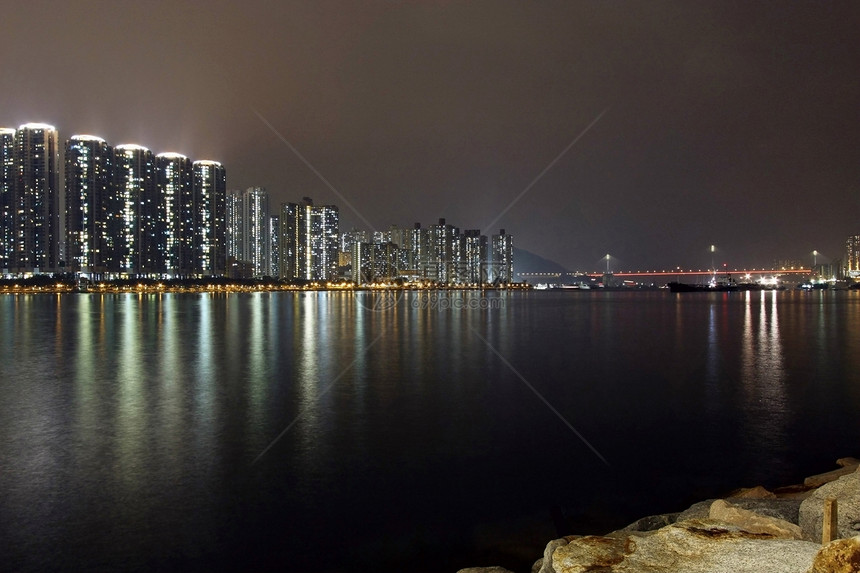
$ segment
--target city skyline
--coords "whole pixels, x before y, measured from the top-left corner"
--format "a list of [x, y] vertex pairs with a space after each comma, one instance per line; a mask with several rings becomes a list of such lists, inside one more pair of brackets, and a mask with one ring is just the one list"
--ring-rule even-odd
[[[74, 191], [67, 188], [69, 184], [67, 173], [71, 173], [80, 168], [75, 163], [75, 154], [79, 148], [83, 147], [89, 150], [89, 155], [98, 155], [113, 149], [124, 152], [116, 156], [125, 155], [137, 162], [152, 163], [146, 168], [153, 171], [144, 177], [139, 173], [131, 179], [142, 179], [151, 178], [157, 183], [159, 175], [165, 180], [160, 183], [161, 187], [155, 184], [149, 193], [155, 193], [156, 188], [166, 190], [165, 199], [168, 204], [162, 207], [168, 210], [176, 209], [176, 229], [166, 227], [164, 222], [151, 221], [148, 228], [145, 224], [134, 232], [136, 236], [135, 241], [140, 241], [142, 252], [135, 254], [142, 259], [133, 263], [128, 259], [119, 264], [119, 269], [144, 268], [159, 268], [163, 266], [167, 268], [182, 269], [184, 274], [211, 275], [226, 274], [226, 257], [230, 256], [229, 251], [218, 256], [214, 253], [215, 245], [208, 242], [214, 238], [225, 244], [229, 245], [227, 237], [213, 231], [205, 231], [198, 237], [190, 237], [188, 245], [181, 246], [177, 238], [180, 233], [180, 220], [189, 220], [191, 206], [186, 206], [186, 211], [181, 211], [179, 202], [174, 204], [172, 187], [163, 171], [170, 165], [174, 177], [184, 178], [186, 183], [174, 182], [175, 187], [190, 186], [189, 181], [193, 178], [196, 185], [204, 187], [214, 185], [211, 181], [205, 182], [199, 178], [198, 167], [203, 170], [216, 169], [220, 174], [221, 202], [225, 200], [224, 192], [227, 188], [226, 175], [221, 162], [210, 160], [192, 160], [178, 152], [163, 152], [156, 155], [144, 146], [128, 143], [112, 147], [100, 136], [75, 134], [69, 137], [64, 146], [60, 145], [61, 138], [58, 131], [53, 125], [40, 122], [31, 122], [15, 128], [0, 128], [0, 134], [3, 138], [3, 153], [4, 177], [8, 179], [8, 173], [11, 167], [13, 156], [8, 150], [14, 149], [14, 134], [22, 129], [27, 132], [44, 130], [56, 132], [56, 149], [65, 148], [64, 157], [57, 156], [57, 170], [62, 164], [63, 172], [58, 171], [60, 200], [64, 205], [65, 210], [57, 213], [61, 231], [58, 247], [59, 260], [64, 261], [70, 269], [83, 254], [75, 252], [82, 245], [73, 245], [69, 238], [72, 231], [81, 231], [78, 227], [88, 224], [83, 220], [75, 222], [70, 220], [69, 205], [74, 205]], [[843, 249], [829, 256], [817, 249], [800, 257], [776, 259], [768, 262], [760, 261], [748, 268], [777, 268], [781, 266], [808, 266], [804, 259], [811, 257], [815, 264], [828, 262], [843, 267], [848, 271], [856, 271], [856, 265], [852, 256], [850, 240], [856, 235], [851, 234]], [[257, 261], [252, 263], [253, 268], [270, 268], [270, 274], [255, 272], [255, 276], [282, 276], [277, 258], [279, 248], [278, 235], [274, 228], [270, 228], [271, 238], [266, 247], [267, 251], [248, 257], [248, 253], [242, 252], [241, 260]], [[161, 248], [164, 253], [155, 253], [156, 246], [146, 243], [157, 233], [168, 233], [167, 245]], [[195, 257], [204, 261], [187, 268], [177, 262], [183, 255], [186, 259], [193, 250]], [[119, 226], [108, 228], [108, 223], [104, 222], [105, 231], [112, 237], [121, 235], [130, 231]], [[114, 247], [112, 252], [109, 247], [106, 252], [107, 260], [119, 259], [122, 255]], [[89, 173], [85, 176], [92, 178], [88, 185], [100, 185], [104, 187], [107, 183], [98, 181], [98, 174]], [[693, 261], [678, 266], [686, 268], [701, 267], [704, 259], [700, 257], [698, 261]], [[275, 205], [272, 214], [265, 216], [273, 218], [272, 224], [277, 224], [279, 207]], [[101, 223], [90, 216], [89, 224], [93, 227], [89, 234]], [[229, 189], [226, 194], [242, 194], [246, 191], [238, 189]], [[148, 214], [144, 211], [140, 216], [151, 219], [156, 216], [154, 211]], [[634, 264], [623, 268], [629, 270], [648, 267]], [[611, 256], [617, 270], [622, 263], [617, 257]], [[268, 193], [264, 187], [248, 187], [265, 193], [268, 202]], [[208, 219], [204, 211], [195, 215], [199, 219]], [[580, 267], [586, 271], [597, 269], [597, 265]], [[674, 268], [664, 262], [654, 268]], [[708, 251], [713, 259], [714, 246], [710, 245]], [[149, 159], [141, 159], [138, 154], [146, 154]], [[188, 165], [192, 165], [195, 170], [190, 174]], [[127, 211], [132, 207], [127, 203], [123, 208]], [[222, 213], [226, 206], [222, 204], [218, 207]], [[132, 240], [130, 235], [122, 240], [127, 242]], [[160, 200], [153, 195], [149, 202]], [[598, 262], [606, 260], [607, 255], [603, 255]], [[542, 253], [529, 253], [542, 258]], [[142, 201], [138, 208], [142, 208], [147, 201]], [[0, 260], [7, 255], [0, 251]], [[93, 247], [89, 246], [86, 250], [93, 253]], [[389, 229], [398, 226], [394, 223], [389, 225]], [[4, 219], [10, 215], [4, 210]], [[725, 258], [721, 248], [720, 259]], [[103, 148], [101, 152], [95, 152], [96, 148]], [[380, 235], [383, 231], [370, 231]], [[192, 243], [203, 241], [205, 245]], [[567, 268], [566, 271], [573, 271], [578, 269]], [[557, 261], [547, 260], [554, 265]], [[223, 217], [229, 217], [228, 210]], [[207, 194], [205, 201], [210, 201]], [[191, 189], [187, 191], [190, 198]], [[78, 225], [74, 229], [70, 225]], [[8, 242], [4, 237], [4, 245]]]
[[463, 232], [442, 220], [424, 230], [418, 222], [409, 232], [392, 224], [387, 232], [373, 232], [370, 243], [366, 232], [340, 233], [340, 208], [335, 205], [316, 205], [307, 195], [300, 203], [288, 202], [270, 207], [269, 193], [262, 186], [227, 192], [227, 171], [219, 161], [191, 159], [177, 152], [154, 153], [139, 144], [112, 145], [100, 136], [75, 134], [66, 139], [61, 152], [59, 131], [51, 124], [29, 123], [16, 128], [2, 128], [3, 173], [0, 182], [0, 236], [0, 268], [5, 275], [25, 277], [31, 274], [73, 273], [87, 279], [230, 277], [234, 278], [273, 277], [288, 281], [321, 282], [352, 280], [359, 285], [380, 281], [432, 281], [445, 284], [514, 283], [513, 240], [503, 229], [489, 241], [477, 228]]
[[[774, 7], [747, 3], [692, 4], [683, 2], [619, 3], [550, 2], [526, 5], [512, 2], [428, 3], [406, 4], [325, 2], [234, 5], [154, 2], [144, 6], [83, 1], [72, 5], [23, 4], [4, 17], [0, 31], [10, 44], [0, 61], [10, 80], [0, 92], [6, 123], [16, 124], [47, 117], [63, 133], [97, 133], [109, 141], [134, 141], [155, 150], [181, 150], [191, 157], [216, 157], [231, 169], [231, 188], [266, 187], [276, 203], [311, 194], [322, 204], [340, 204], [343, 227], [385, 228], [388, 222], [451, 217], [488, 229], [515, 228], [519, 246], [572, 268], [592, 267], [607, 252], [633, 266], [703, 264], [702, 248], [717, 243], [731, 265], [752, 266], [777, 259], [804, 258], [815, 249], [830, 259], [841, 255], [845, 239], [860, 228], [860, 138], [857, 81], [860, 8], [852, 4], [796, 4]], [[43, 41], [33, 45], [23, 34], [37, 28]]]

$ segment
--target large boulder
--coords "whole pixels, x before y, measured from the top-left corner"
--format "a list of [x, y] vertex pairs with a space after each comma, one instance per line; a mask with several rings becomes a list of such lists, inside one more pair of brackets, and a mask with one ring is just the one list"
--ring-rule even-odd
[[800, 506], [799, 523], [803, 531], [804, 539], [817, 542], [821, 542], [823, 516], [825, 501], [829, 498], [835, 499], [837, 503], [837, 530], [835, 534], [836, 538], [848, 538], [857, 535], [860, 530], [860, 473], [855, 472], [819, 487], [807, 499], [803, 500]]
[[[730, 497], [725, 500], [740, 508], [754, 512], [760, 515], [784, 520], [794, 524], [798, 524], [801, 499], [786, 499], [744, 498]], [[703, 519], [709, 517], [711, 506], [715, 500], [711, 499], [694, 504], [678, 516], [678, 521], [693, 519]]]
[[836, 540], [823, 547], [816, 555], [809, 573], [857, 573], [860, 569], [860, 537], [852, 537], [854, 538]]
[[723, 500], [716, 500], [711, 504], [709, 517], [710, 519], [738, 526], [744, 531], [751, 533], [768, 534], [776, 538], [785, 539], [802, 539], [802, 532], [799, 526], [782, 519], [766, 516], [747, 510]]
[[776, 494], [759, 485], [751, 488], [742, 488], [731, 493], [728, 497], [741, 498], [764, 499], [773, 499], [777, 497]]
[[856, 464], [842, 466], [838, 469], [805, 478], [804, 482], [804, 486], [809, 487], [818, 487], [836, 480], [841, 477], [854, 473], [860, 466]]
[[575, 539], [577, 537], [566, 537], [564, 538], [556, 539], [551, 541], [546, 545], [542, 559], [539, 559], [532, 568], [537, 573], [557, 573], [553, 570], [552, 563], [552, 555], [557, 548], [568, 544], [571, 539]]
[[807, 573], [819, 548], [817, 544], [799, 540], [777, 539], [768, 534], [747, 532], [735, 525], [705, 519], [679, 522], [647, 534], [634, 533], [626, 538], [613, 538], [589, 536], [577, 539], [555, 549], [552, 559], [553, 572], [558, 573], [584, 573], [590, 571], [600, 571], [606, 573], [758, 573], [765, 571], [776, 573]]
[[622, 537], [634, 532], [646, 532], [653, 531], [674, 523], [678, 520], [680, 512], [654, 515], [641, 518], [634, 522], [619, 530], [606, 534], [607, 537]]

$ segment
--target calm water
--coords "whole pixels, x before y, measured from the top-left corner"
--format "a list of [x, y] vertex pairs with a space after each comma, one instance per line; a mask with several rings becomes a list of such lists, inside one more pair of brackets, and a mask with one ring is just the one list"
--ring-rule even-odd
[[367, 293], [98, 295], [0, 295], [0, 546], [4, 570], [404, 570], [453, 571], [463, 566], [498, 564], [524, 569], [561, 527], [568, 533], [609, 530], [644, 514], [671, 511], [738, 486], [786, 484], [832, 467], [836, 458], [860, 452], [860, 293], [562, 293], [532, 292], [479, 297], [477, 293], [443, 295], [435, 300], [414, 293], [395, 298]]

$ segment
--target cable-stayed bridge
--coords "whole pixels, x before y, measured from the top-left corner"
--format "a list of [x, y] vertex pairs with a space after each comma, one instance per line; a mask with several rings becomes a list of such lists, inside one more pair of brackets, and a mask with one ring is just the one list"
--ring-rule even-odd
[[517, 273], [522, 279], [531, 282], [535, 281], [542, 282], [555, 281], [584, 276], [601, 277], [607, 274], [620, 278], [647, 277], [663, 278], [667, 280], [683, 277], [701, 277], [717, 275], [721, 277], [729, 276], [779, 276], [786, 275], [799, 276], [812, 274], [812, 270], [808, 268], [785, 268], [735, 269], [722, 268], [717, 271], [710, 269], [677, 269], [649, 270], [605, 271], [595, 271], [545, 272]]

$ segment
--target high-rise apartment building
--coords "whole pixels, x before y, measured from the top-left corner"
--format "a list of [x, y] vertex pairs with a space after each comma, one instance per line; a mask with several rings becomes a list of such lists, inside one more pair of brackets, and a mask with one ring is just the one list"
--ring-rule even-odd
[[280, 214], [280, 222], [281, 232], [279, 236], [280, 269], [278, 274], [283, 280], [306, 279], [307, 258], [309, 242], [307, 238], [310, 234], [310, 219], [305, 212], [312, 207], [306, 204], [282, 203]]
[[486, 272], [488, 256], [488, 240], [486, 236], [481, 234], [480, 230], [466, 230], [463, 234], [463, 265], [462, 282], [473, 284], [481, 284], [486, 281]]
[[227, 192], [225, 209], [226, 221], [226, 250], [227, 258], [236, 261], [242, 260], [243, 254], [243, 192], [240, 190], [231, 190]]
[[124, 144], [115, 146], [113, 156], [113, 186], [107, 201], [107, 235], [105, 239], [105, 264], [110, 273], [128, 276], [160, 276], [163, 271], [163, 255], [161, 239], [160, 202], [155, 177], [155, 158], [150, 150], [137, 144]]
[[490, 272], [488, 280], [493, 283], [497, 283], [506, 284], [514, 281], [513, 262], [513, 237], [505, 233], [505, 229], [500, 229], [499, 234], [493, 235], [492, 239]]
[[13, 266], [14, 216], [13, 201], [15, 177], [14, 162], [14, 152], [15, 128], [0, 128], [0, 273], [6, 272]]
[[335, 280], [338, 276], [339, 210], [335, 205], [314, 206], [310, 198], [304, 198], [303, 204], [287, 203], [282, 205], [280, 218], [281, 230], [280, 256], [281, 262], [281, 278], [307, 280]]
[[279, 215], [271, 215], [270, 218], [269, 230], [270, 260], [270, 270], [268, 274], [273, 277], [280, 277], [280, 220]]
[[847, 276], [854, 278], [860, 277], [860, 235], [854, 235], [848, 237], [846, 241], [846, 248], [845, 269]]
[[194, 247], [193, 229], [194, 221], [192, 162], [186, 156], [176, 153], [161, 153], [155, 157], [156, 184], [159, 200], [156, 236], [158, 243], [157, 250], [159, 254], [157, 265], [160, 271], [172, 277], [187, 277], [193, 274], [192, 263]]
[[59, 204], [59, 178], [60, 168], [57, 130], [52, 126], [40, 123], [28, 123], [19, 127], [14, 136], [14, 159], [13, 164], [15, 180], [13, 188], [13, 265], [21, 271], [30, 272], [34, 271], [53, 272], [60, 268]]
[[368, 238], [367, 231], [354, 228], [352, 230], [341, 233], [340, 238], [340, 252], [351, 253], [352, 251], [352, 245], [358, 242], [368, 242]]
[[410, 269], [415, 277], [427, 278], [425, 271], [430, 249], [430, 236], [429, 229], [422, 229], [421, 224], [416, 222], [413, 229], [410, 230], [410, 242], [409, 246], [411, 253], [412, 265]]
[[447, 224], [445, 218], [440, 218], [438, 224], [430, 227], [428, 246], [425, 257], [421, 261], [421, 267], [425, 277], [445, 284], [454, 278], [453, 273], [457, 262], [454, 250], [455, 246], [455, 237], [459, 234], [459, 230], [451, 225]]
[[106, 265], [108, 226], [110, 213], [109, 209], [113, 184], [113, 151], [103, 138], [87, 135], [75, 135], [65, 142], [65, 198], [66, 268], [71, 271], [90, 273], [103, 273], [107, 271]]
[[227, 245], [226, 228], [226, 171], [218, 161], [199, 160], [192, 163], [193, 181], [191, 228], [182, 229], [183, 233], [191, 235], [190, 270], [196, 276], [223, 276], [226, 272]]
[[243, 219], [242, 223], [243, 247], [243, 255], [241, 260], [249, 262], [253, 269], [253, 277], [269, 276], [271, 267], [270, 250], [271, 235], [270, 230], [269, 199], [267, 191], [261, 187], [247, 188], [243, 195]]
[[372, 282], [374, 277], [373, 252], [374, 245], [366, 241], [356, 241], [351, 246], [351, 279], [355, 284], [360, 286]]
[[339, 211], [337, 207], [332, 205], [324, 205], [314, 208], [312, 244], [313, 255], [312, 260], [312, 279], [317, 280], [335, 280], [338, 276], [338, 249], [339, 227]]

